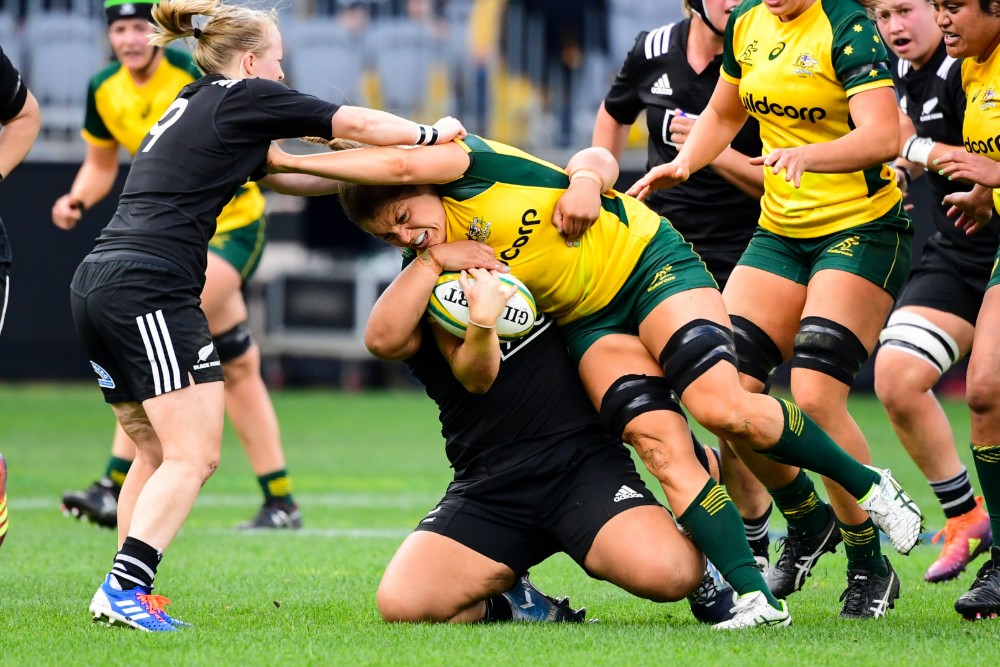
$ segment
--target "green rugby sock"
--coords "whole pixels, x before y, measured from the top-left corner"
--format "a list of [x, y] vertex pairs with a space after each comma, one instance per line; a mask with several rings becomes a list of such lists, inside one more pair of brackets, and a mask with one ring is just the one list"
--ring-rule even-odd
[[775, 504], [789, 525], [801, 533], [809, 535], [818, 534], [826, 526], [829, 519], [830, 510], [824, 501], [817, 495], [814, 484], [804, 470], [800, 469], [799, 473], [791, 483], [784, 487], [770, 491]]
[[120, 458], [112, 455], [109, 459], [104, 476], [111, 480], [117, 488], [121, 488], [133, 461]]
[[762, 592], [774, 608], [781, 609], [780, 605], [768, 589], [746, 540], [741, 517], [725, 489], [710, 479], [678, 520], [695, 543], [712, 562], [730, 585], [741, 595], [758, 591]]
[[795, 404], [781, 399], [777, 399], [781, 407], [784, 419], [784, 429], [777, 443], [772, 448], [756, 450], [760, 453], [780, 463], [801, 467], [828, 477], [842, 486], [857, 499], [862, 499], [881, 478], [877, 472], [859, 463], [834, 442], [818, 425]]
[[981, 447], [972, 445], [973, 458], [987, 509], [994, 537], [994, 544], [1000, 543], [1000, 445]]
[[842, 535], [848, 562], [848, 569], [859, 569], [873, 572], [882, 578], [888, 574], [888, 570], [881, 552], [879, 540], [879, 534], [872, 521], [868, 519], [862, 524], [851, 526], [837, 521]]
[[291, 492], [292, 488], [291, 481], [285, 469], [283, 469], [264, 475], [258, 476], [258, 481], [264, 494], [265, 502], [280, 502], [289, 505], [294, 505], [294, 500]]

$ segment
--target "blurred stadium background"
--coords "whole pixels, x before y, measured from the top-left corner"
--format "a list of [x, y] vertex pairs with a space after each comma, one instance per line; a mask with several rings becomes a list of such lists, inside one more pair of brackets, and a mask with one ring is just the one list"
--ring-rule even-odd
[[[447, 114], [459, 117], [472, 132], [522, 147], [558, 164], [589, 143], [594, 114], [638, 32], [683, 18], [680, 1], [626, 0], [284, 0], [278, 4], [285, 51], [284, 68], [289, 86], [332, 101], [385, 109], [427, 123]], [[122, 169], [113, 194], [88, 212], [74, 232], [59, 231], [51, 224], [50, 207], [69, 188], [86, 150], [80, 134], [88, 79], [111, 58], [100, 0], [0, 0], [0, 43], [42, 105], [43, 133], [26, 161], [0, 189], [0, 211], [14, 250], [11, 298], [0, 347], [0, 377], [6, 380], [87, 380], [91, 373], [72, 326], [68, 305], [68, 286], [74, 269], [113, 212], [117, 193], [127, 173], [128, 156], [122, 152]], [[373, 362], [362, 345], [361, 334], [370, 306], [398, 270], [398, 254], [355, 229], [344, 217], [334, 196], [303, 199], [267, 193], [270, 244], [248, 292], [252, 325], [264, 355], [264, 374], [270, 385], [325, 385], [355, 388], [408, 384], [402, 366]], [[645, 164], [645, 129], [638, 121], [622, 165], [621, 186], [635, 181]], [[929, 230], [926, 191], [916, 186], [910, 196], [919, 233], [915, 253]], [[942, 383], [961, 392], [964, 371], [959, 366]], [[870, 386], [870, 370], [859, 375], [858, 386]], [[269, 2], [254, 0], [253, 5], [269, 7]]]

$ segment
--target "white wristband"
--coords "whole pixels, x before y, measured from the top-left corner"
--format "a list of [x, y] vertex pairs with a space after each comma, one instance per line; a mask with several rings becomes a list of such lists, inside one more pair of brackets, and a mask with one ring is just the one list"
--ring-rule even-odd
[[916, 135], [912, 135], [905, 143], [901, 152], [901, 156], [907, 160], [914, 163], [926, 166], [929, 160], [931, 152], [935, 146], [935, 142], [931, 139], [927, 137], [920, 137]]
[[436, 144], [439, 136], [438, 128], [422, 124], [417, 124], [418, 130], [418, 137], [414, 145], [432, 145]]

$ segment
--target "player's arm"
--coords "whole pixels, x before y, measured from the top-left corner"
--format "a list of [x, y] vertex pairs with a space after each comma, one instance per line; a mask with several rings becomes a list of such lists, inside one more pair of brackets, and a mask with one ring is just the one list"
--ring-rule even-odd
[[472, 269], [468, 272], [463, 271], [459, 281], [469, 305], [469, 322], [464, 339], [459, 339], [435, 326], [434, 331], [435, 340], [449, 364], [456, 379], [471, 393], [482, 394], [489, 390], [498, 375], [500, 367], [500, 343], [496, 330], [496, 322], [503, 312], [507, 302], [516, 292], [517, 287], [500, 282], [496, 273], [480, 269]]
[[707, 107], [691, 128], [689, 135], [674, 161], [655, 167], [628, 189], [628, 194], [643, 200], [654, 190], [676, 186], [687, 179], [691, 173], [711, 163], [729, 146], [746, 120], [747, 113], [739, 97], [738, 85], [720, 78]]
[[609, 151], [616, 160], [620, 160], [626, 146], [631, 129], [631, 125], [619, 123], [607, 110], [603, 102], [596, 116], [594, 130], [592, 136], [592, 146], [603, 148]]
[[41, 123], [41, 116], [38, 103], [30, 91], [26, 91], [26, 95], [23, 106], [16, 114], [9, 118], [0, 120], [1, 127], [0, 132], [0, 179], [6, 178], [17, 165], [21, 163], [28, 153], [40, 131]]
[[461, 122], [452, 117], [446, 117], [439, 120], [432, 126], [422, 125], [387, 112], [357, 106], [341, 106], [332, 114], [331, 127], [333, 137], [357, 141], [376, 146], [413, 145], [424, 145], [443, 144], [466, 136], [466, 131]]
[[57, 199], [52, 208], [52, 220], [57, 227], [67, 230], [73, 229], [82, 217], [83, 212], [100, 202], [110, 193], [118, 174], [118, 144], [100, 145], [88, 143], [86, 157], [76, 176], [69, 192]]
[[618, 162], [608, 150], [600, 147], [590, 147], [577, 152], [568, 162], [566, 170], [569, 177], [569, 186], [557, 201], [553, 210], [552, 222], [566, 239], [568, 245], [573, 245], [598, 218], [601, 211], [601, 195], [611, 189], [618, 178], [619, 170]]
[[848, 100], [850, 115], [855, 128], [833, 141], [772, 150], [768, 155], [752, 161], [772, 170], [774, 174], [785, 171], [785, 180], [799, 187], [803, 173], [852, 173], [890, 161], [897, 156], [899, 141], [899, 128], [896, 98], [891, 87], [882, 87], [865, 90], [851, 96]]
[[487, 245], [473, 241], [466, 240], [436, 245], [420, 253], [394, 280], [379, 298], [374, 306], [365, 329], [365, 346], [376, 357], [389, 360], [401, 360], [410, 357], [419, 349], [421, 342], [420, 322], [424, 318], [430, 296], [442, 272], [459, 270], [495, 262], [494, 250]]
[[923, 137], [919, 136], [911, 119], [900, 109], [899, 138], [898, 156], [906, 161], [906, 165], [915, 165], [918, 169], [910, 169], [910, 175], [912, 179], [918, 177], [928, 165], [933, 165], [935, 160], [953, 150], [964, 150], [964, 147], [937, 142], [929, 137]]
[[289, 174], [271, 174], [257, 181], [260, 185], [266, 186], [278, 193], [299, 196], [316, 196], [334, 194], [339, 192], [341, 181], [311, 175], [287, 173]]
[[412, 148], [388, 147], [372, 147], [305, 155], [288, 154], [272, 144], [267, 159], [267, 170], [273, 174], [299, 173], [357, 183], [390, 185], [405, 184], [437, 184], [449, 182], [461, 177], [470, 166], [470, 158], [461, 146], [453, 142], [442, 144]]

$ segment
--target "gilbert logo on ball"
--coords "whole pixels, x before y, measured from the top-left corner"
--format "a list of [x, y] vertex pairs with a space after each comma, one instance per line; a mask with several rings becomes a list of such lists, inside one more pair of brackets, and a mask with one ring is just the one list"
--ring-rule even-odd
[[[443, 272], [439, 278], [429, 300], [428, 312], [432, 318], [446, 330], [459, 337], [464, 338], [469, 320], [469, 312], [467, 300], [459, 282], [460, 272]], [[509, 341], [518, 339], [530, 332], [534, 325], [537, 317], [537, 308], [533, 297], [525, 285], [513, 275], [502, 274], [497, 277], [503, 282], [516, 287], [517, 291], [508, 301], [505, 309], [496, 323], [496, 329], [500, 339]]]

